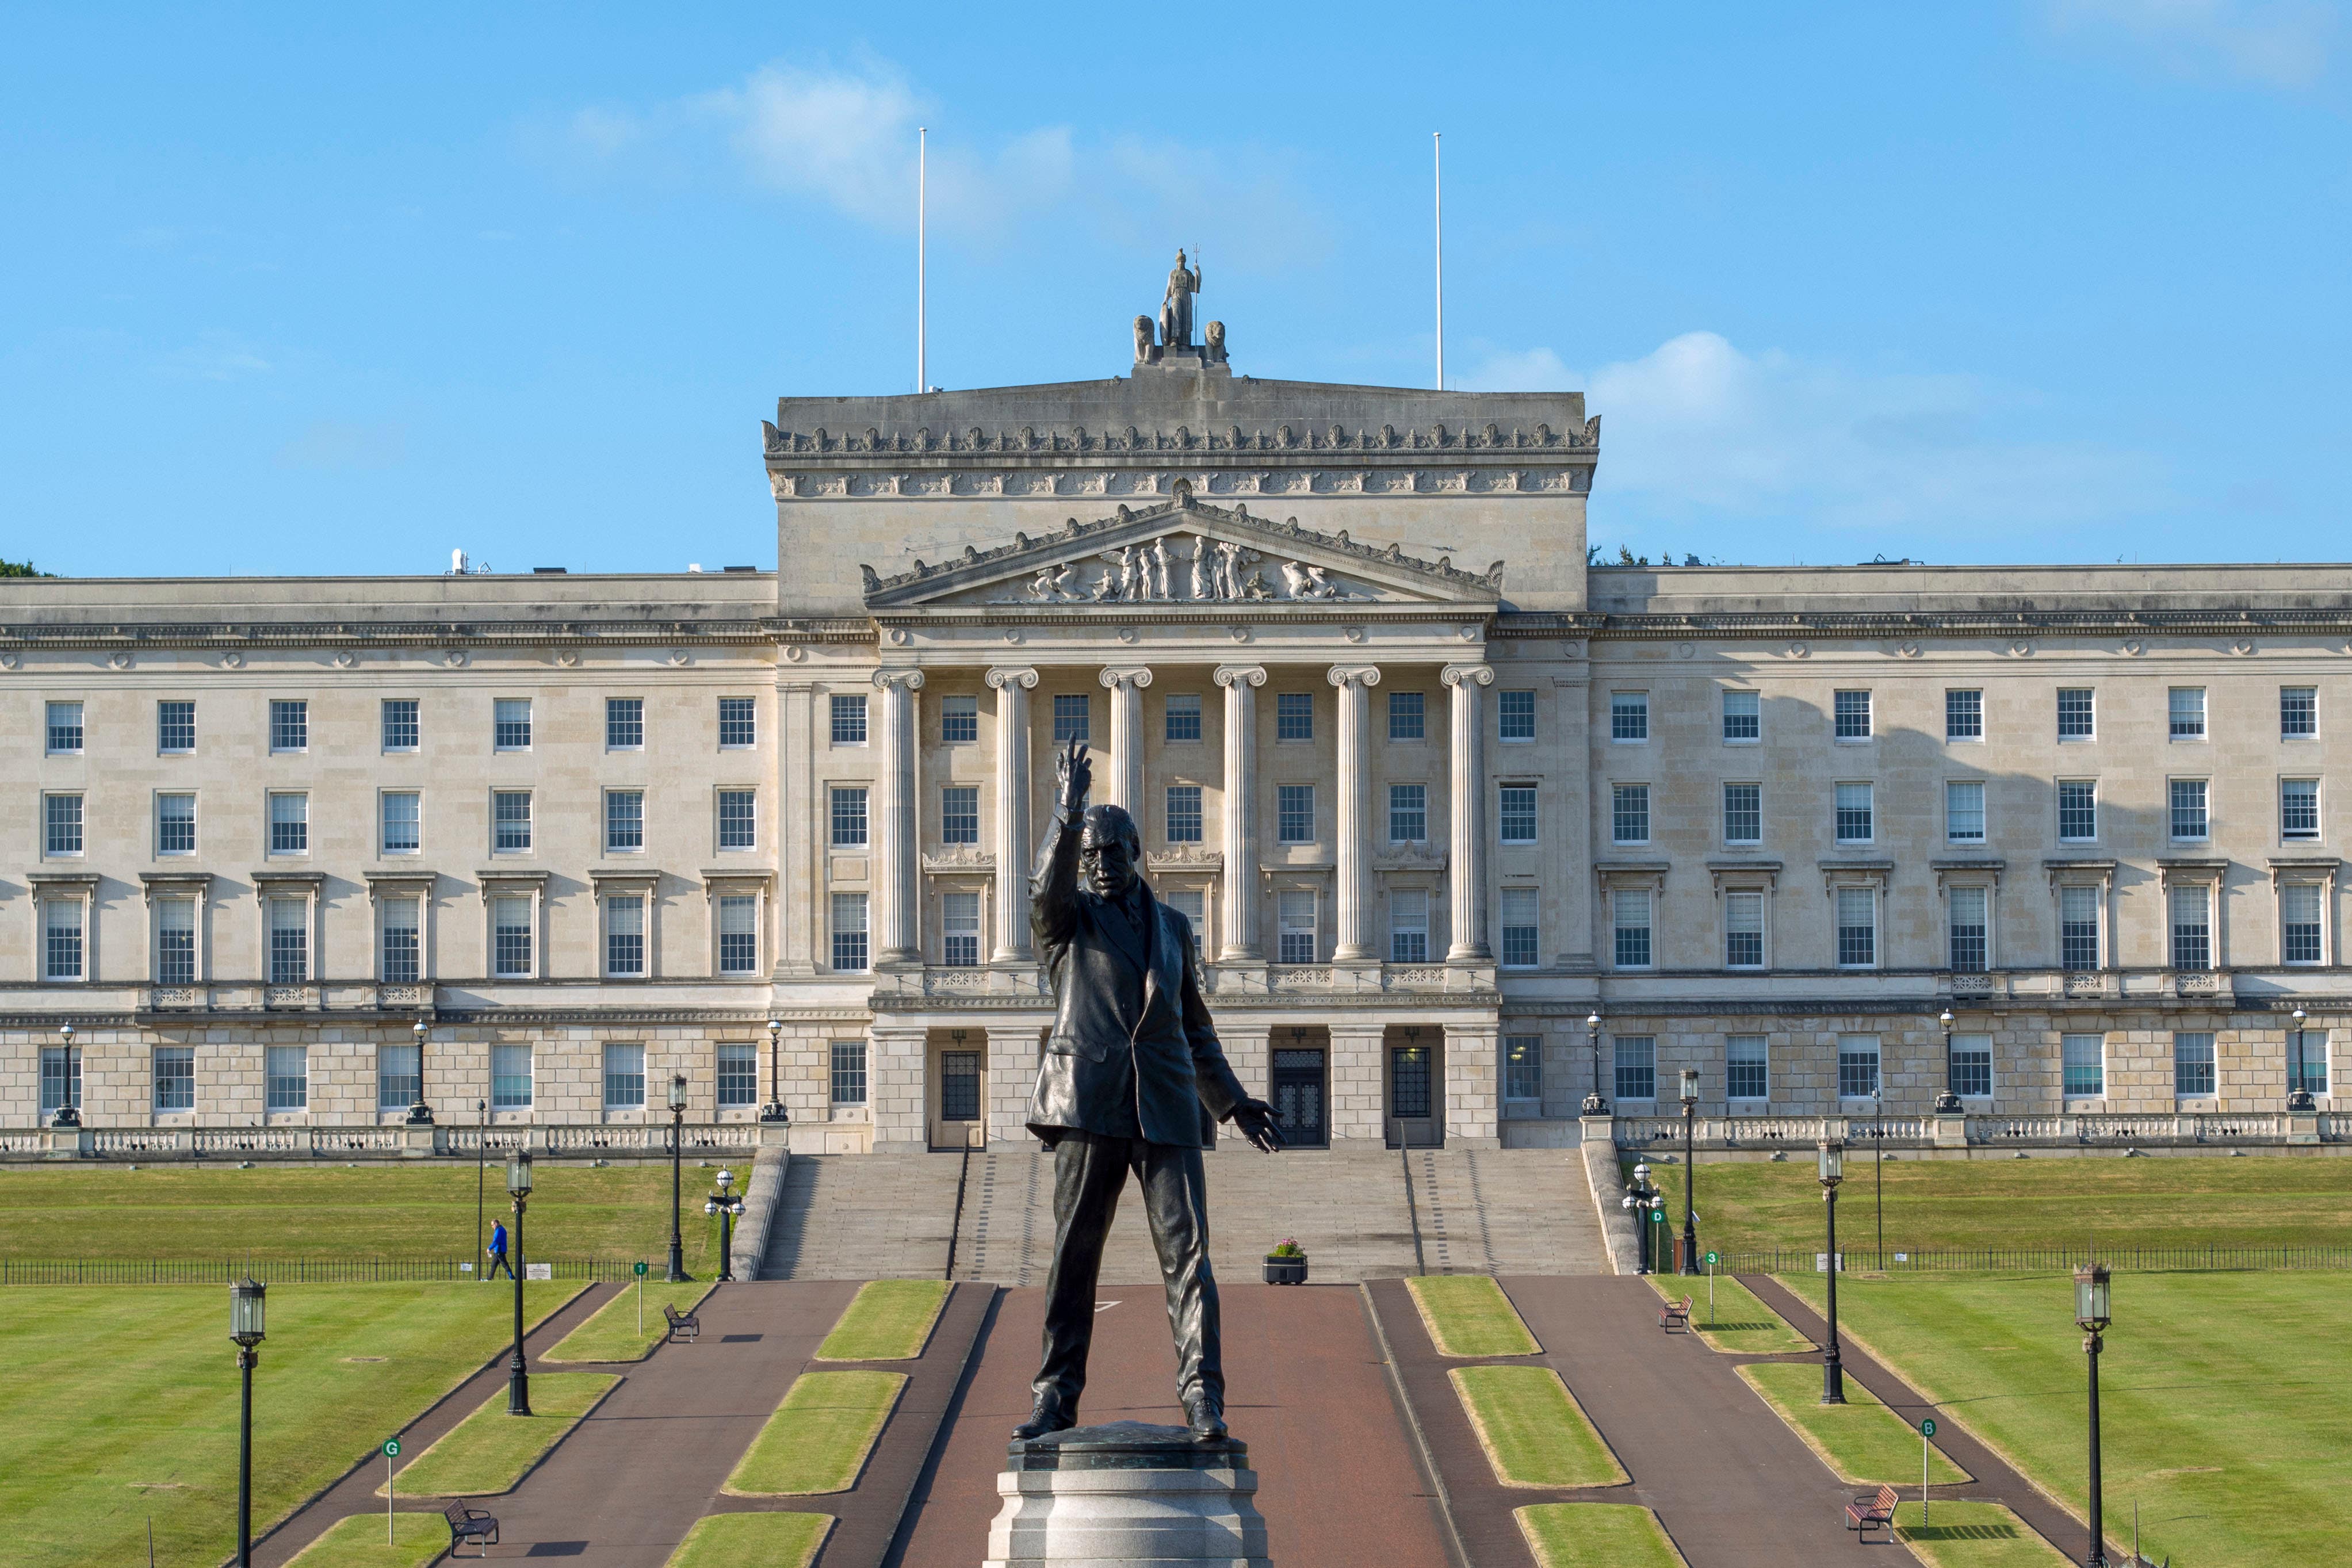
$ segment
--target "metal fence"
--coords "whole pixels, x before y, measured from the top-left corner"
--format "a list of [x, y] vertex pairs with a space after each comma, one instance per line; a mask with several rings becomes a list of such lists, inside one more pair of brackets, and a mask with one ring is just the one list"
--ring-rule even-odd
[[[472, 1281], [478, 1277], [480, 1267], [462, 1258], [294, 1258], [253, 1257], [212, 1258], [150, 1258], [30, 1259], [0, 1258], [0, 1285], [206, 1285], [228, 1283], [249, 1276], [268, 1284], [333, 1284]], [[553, 1280], [584, 1283], [624, 1280], [633, 1277], [638, 1258], [538, 1258], [527, 1263], [550, 1267]]]
[[[1883, 1255], [1871, 1248], [1842, 1248], [1843, 1272], [1928, 1273], [1951, 1272], [2068, 1273], [2093, 1259], [2116, 1271], [2195, 1271], [2326, 1270], [2352, 1268], [2352, 1247], [2209, 1246], [2200, 1247], [2100, 1247], [2095, 1250], [2059, 1247], [2011, 1247], [1918, 1250], [1889, 1248]], [[1818, 1250], [1772, 1249], [1719, 1250], [1719, 1270], [1739, 1273], [1803, 1273], [1822, 1271], [1822, 1253]]]

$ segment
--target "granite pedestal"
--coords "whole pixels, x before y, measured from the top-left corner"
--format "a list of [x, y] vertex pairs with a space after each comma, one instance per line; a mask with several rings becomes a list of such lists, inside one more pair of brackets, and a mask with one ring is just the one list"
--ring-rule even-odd
[[1183, 1427], [1123, 1421], [1013, 1441], [998, 1484], [1003, 1505], [990, 1530], [988, 1568], [1270, 1568], [1265, 1521], [1254, 1503], [1258, 1479], [1247, 1466], [1246, 1444], [1232, 1438], [1196, 1443]]

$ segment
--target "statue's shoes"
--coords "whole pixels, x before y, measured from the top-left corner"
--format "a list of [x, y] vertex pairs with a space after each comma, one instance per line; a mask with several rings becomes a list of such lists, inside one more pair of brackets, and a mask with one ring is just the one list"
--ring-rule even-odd
[[1206, 1400], [1198, 1400], [1186, 1405], [1190, 1436], [1194, 1442], [1212, 1442], [1223, 1439], [1228, 1436], [1228, 1429], [1218, 1405]]
[[1034, 1408], [1029, 1419], [1013, 1429], [1012, 1436], [1015, 1441], [1037, 1437], [1074, 1427], [1076, 1424], [1074, 1416], [1055, 1406], [1041, 1401]]

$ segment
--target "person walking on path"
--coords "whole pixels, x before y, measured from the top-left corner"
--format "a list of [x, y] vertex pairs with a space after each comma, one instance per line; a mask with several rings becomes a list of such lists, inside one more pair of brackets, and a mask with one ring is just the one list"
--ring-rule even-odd
[[510, 1280], [516, 1277], [508, 1258], [508, 1240], [506, 1229], [501, 1219], [494, 1223], [488, 1251], [490, 1261], [490, 1268], [484, 1277], [485, 1282], [497, 1278], [499, 1270], [503, 1268]]

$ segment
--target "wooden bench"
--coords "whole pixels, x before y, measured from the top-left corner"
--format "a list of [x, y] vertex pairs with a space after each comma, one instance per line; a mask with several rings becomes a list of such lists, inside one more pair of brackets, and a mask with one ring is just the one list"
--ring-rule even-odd
[[487, 1545], [500, 1543], [499, 1521], [489, 1513], [467, 1508], [463, 1502], [453, 1502], [445, 1509], [445, 1518], [452, 1532], [450, 1554], [453, 1558], [458, 1555], [458, 1549], [465, 1540], [471, 1539], [477, 1542], [478, 1556], [487, 1556]]
[[665, 1302], [663, 1310], [667, 1325], [667, 1341], [674, 1343], [682, 1338], [689, 1343], [698, 1340], [700, 1326], [698, 1315], [691, 1311], [680, 1314], [672, 1304]]
[[1661, 1305], [1659, 1321], [1662, 1330], [1671, 1332], [1678, 1328], [1689, 1332], [1692, 1299], [1687, 1295], [1678, 1301], [1667, 1300]]
[[1846, 1504], [1845, 1510], [1849, 1529], [1857, 1531], [1858, 1542], [1866, 1542], [1868, 1530], [1874, 1527], [1885, 1528], [1892, 1539], [1894, 1519], [1898, 1500], [1895, 1489], [1890, 1484], [1881, 1487], [1874, 1496], [1854, 1499]]

